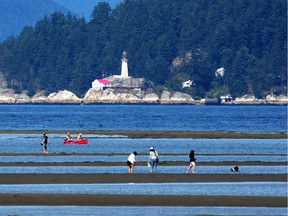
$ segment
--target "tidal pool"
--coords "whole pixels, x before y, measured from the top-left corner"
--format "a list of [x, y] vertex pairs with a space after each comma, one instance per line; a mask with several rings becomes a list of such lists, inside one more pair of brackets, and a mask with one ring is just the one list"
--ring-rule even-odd
[[15, 184], [11, 185], [7, 184], [0, 185], [0, 189], [1, 193], [45, 193], [69, 194], [131, 194], [154, 195], [200, 195], [207, 196], [211, 195], [244, 196], [280, 196], [282, 197], [287, 196], [287, 182], [218, 182], [216, 183], [124, 183], [102, 184]]
[[[60, 174], [64, 173], [68, 174], [81, 173], [127, 173], [127, 166], [2, 166], [0, 169], [0, 173], [34, 174], [37, 173], [56, 173]], [[287, 166], [239, 166], [239, 172], [237, 173], [231, 172], [231, 166], [197, 166], [195, 174], [200, 173], [198, 174], [208, 173], [227, 174], [236, 175], [239, 173], [246, 174], [283, 174], [287, 173]], [[188, 163], [187, 166], [158, 166], [157, 173], [184, 173], [188, 167]], [[135, 166], [134, 173], [150, 173], [150, 168], [146, 166]]]
[[30, 216], [39, 215], [46, 216], [50, 215], [75, 216], [81, 215], [90, 216], [94, 216], [97, 211], [97, 215], [102, 215], [107, 216], [116, 215], [123, 216], [132, 215], [151, 216], [151, 212], [157, 212], [157, 215], [176, 216], [206, 215], [240, 215], [255, 216], [264, 215], [270, 216], [274, 215], [281, 216], [287, 215], [287, 208], [255, 207], [212, 207], [208, 206], [202, 207], [187, 207], [171, 206], [167, 207], [159, 206], [1, 206], [1, 210], [0, 215], [13, 215]]
[[[68, 155], [64, 156], [60, 155], [55, 156], [53, 155], [43, 155], [39, 156], [0, 156], [0, 162], [43, 162], [47, 163], [56, 162], [111, 162], [126, 162], [128, 157], [124, 155], [106, 156], [78, 156], [72, 155], [74, 156]], [[255, 161], [262, 162], [287, 162], [287, 156], [283, 155], [273, 156], [264, 156], [254, 155], [236, 156], [238, 155], [230, 156], [197, 156], [196, 154], [197, 162], [219, 162], [223, 161], [228, 162], [228, 161], [239, 162]], [[170, 161], [175, 162], [179, 161], [183, 162], [185, 161], [189, 162], [189, 157], [180, 155], [168, 156], [163, 156], [159, 155], [160, 161]], [[149, 155], [145, 156], [138, 156], [138, 154], [136, 159], [140, 161], [145, 162], [149, 159]]]

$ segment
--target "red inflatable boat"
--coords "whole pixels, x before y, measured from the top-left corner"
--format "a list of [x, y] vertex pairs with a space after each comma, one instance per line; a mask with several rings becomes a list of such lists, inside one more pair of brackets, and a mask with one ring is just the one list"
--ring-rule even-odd
[[64, 144], [88, 144], [88, 139], [87, 138], [85, 139], [80, 140], [70, 141], [64, 140]]

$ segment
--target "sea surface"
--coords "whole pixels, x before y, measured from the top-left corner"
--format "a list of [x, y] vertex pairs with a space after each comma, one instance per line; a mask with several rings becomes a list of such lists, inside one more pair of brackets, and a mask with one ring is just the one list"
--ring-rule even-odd
[[[151, 145], [158, 151], [161, 162], [187, 161], [187, 166], [158, 166], [158, 173], [184, 173], [187, 168], [190, 150], [194, 147], [198, 164], [202, 162], [218, 162], [222, 161], [235, 163], [240, 162], [287, 162], [287, 139], [178, 139], [158, 138], [133, 139], [117, 134], [110, 135], [84, 134], [89, 140], [88, 145], [63, 145], [64, 134], [49, 134], [48, 156], [33, 154], [42, 152], [42, 136], [40, 132], [33, 134], [0, 134], [0, 162], [13, 162], [17, 163], [32, 162], [45, 162], [48, 166], [0, 166], [0, 173], [119, 173], [127, 172], [127, 166], [107, 166], [103, 167], [83, 166], [50, 166], [54, 162], [125, 162], [129, 154], [134, 151], [138, 152], [137, 159], [145, 163], [148, 159]], [[287, 133], [287, 106], [204, 106], [182, 105], [71, 105], [30, 105], [0, 105], [0, 130], [73, 130], [180, 130], [213, 131], [266, 132], [282, 132]], [[51, 193], [132, 194], [159, 194], [222, 195], [233, 195], [236, 187], [238, 194], [245, 196], [287, 196], [287, 182], [255, 182], [233, 183], [226, 182], [212, 183], [179, 183], [175, 182], [158, 184], [81, 184], [67, 185], [63, 184], [55, 185], [51, 184], [35, 185], [31, 184], [23, 185], [0, 185], [0, 193], [36, 193], [40, 192]], [[174, 206], [166, 207], [156, 206], [152, 207], [130, 206], [111, 207], [81, 206], [1, 206], [0, 215], [95, 215], [95, 211], [100, 215], [151, 215], [151, 210], [161, 215], [287, 215], [287, 208], [245, 207], [178, 207]], [[287, 174], [287, 166], [283, 165], [267, 166], [251, 166], [239, 166], [239, 173], [252, 174]], [[196, 173], [222, 173], [234, 175], [231, 171], [229, 166], [203, 166], [199, 165], [196, 169]], [[141, 165], [135, 167], [135, 173], [150, 173], [149, 167]], [[20, 156], [12, 156], [16, 152]]]
[[287, 106], [206, 106], [184, 105], [105, 105], [30, 105], [25, 105], [0, 105], [0, 129], [19, 130], [23, 129], [42, 130], [54, 129], [63, 130], [81, 129], [86, 130], [120, 130], [175, 130], [218, 131], [280, 132], [287, 132]]

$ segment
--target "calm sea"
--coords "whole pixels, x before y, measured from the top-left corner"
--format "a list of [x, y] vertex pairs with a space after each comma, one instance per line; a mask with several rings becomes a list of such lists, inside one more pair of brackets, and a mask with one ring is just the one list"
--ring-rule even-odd
[[28, 105], [0, 105], [0, 129], [8, 130], [20, 130], [24, 129], [39, 130], [47, 130], [51, 129], [60, 130], [122, 130], [187, 130], [212, 131], [217, 130], [230, 131], [275, 132], [287, 132], [287, 106], [205, 106], [183, 105]]
[[[215, 131], [287, 132], [287, 106], [208, 106], [174, 105], [93, 105], [0, 105], [0, 130], [121, 130], [178, 130]], [[196, 149], [197, 162], [233, 161], [236, 165], [238, 161], [287, 162], [287, 139], [132, 139], [117, 135], [84, 134], [89, 138], [89, 145], [63, 145], [64, 134], [48, 134], [50, 142], [48, 148], [49, 152], [48, 156], [39, 155], [35, 157], [29, 153], [42, 153], [41, 143], [42, 139], [42, 134], [0, 134], [0, 153], [24, 153], [24, 155], [14, 156], [0, 156], [0, 162], [44, 162], [48, 164], [56, 162], [88, 162], [98, 161], [105, 162], [109, 161], [120, 162], [126, 161], [129, 154], [135, 150], [138, 151], [137, 159], [141, 161], [148, 161], [149, 147], [154, 146], [160, 154], [160, 161], [187, 161], [191, 147]], [[107, 194], [146, 194], [152, 192], [162, 194], [167, 192], [184, 194], [188, 192], [193, 194], [204, 195], [216, 194], [233, 195], [235, 188], [244, 196], [250, 196], [252, 191], [254, 196], [287, 196], [287, 183], [266, 182], [230, 183], [181, 184], [176, 182], [168, 184], [115, 184], [45, 185], [0, 185], [0, 192], [5, 193], [38, 193], [38, 191], [50, 193], [78, 193]], [[278, 215], [286, 215], [287, 208], [245, 207], [193, 207], [159, 206], [151, 207], [133, 206], [117, 207], [109, 206], [105, 207], [99, 206], [68, 206], [1, 206], [0, 215], [95, 215], [95, 211], [100, 215], [151, 215], [151, 211], [161, 215]], [[127, 173], [127, 166], [95, 166], [48, 166], [44, 167], [32, 166], [1, 166], [0, 173]], [[287, 166], [240, 166], [240, 173], [274, 174], [287, 173]], [[230, 166], [198, 166], [195, 173], [231, 173]], [[158, 173], [183, 173], [188, 165], [188, 161], [187, 166], [159, 166]], [[146, 166], [136, 166], [135, 173], [149, 173], [150, 169]], [[69, 153], [79, 153], [70, 157]], [[96, 155], [100, 153], [108, 155]], [[84, 155], [88, 153], [92, 155]]]

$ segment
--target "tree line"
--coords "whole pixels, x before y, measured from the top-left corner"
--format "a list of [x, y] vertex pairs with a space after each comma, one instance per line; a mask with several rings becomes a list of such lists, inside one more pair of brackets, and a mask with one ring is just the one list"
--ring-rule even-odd
[[[255, 94], [259, 99], [270, 93], [278, 94], [287, 92], [287, 0], [264, 0], [260, 1], [242, 0], [220, 0], [216, 1], [204, 0], [125, 0], [113, 10], [107, 2], [101, 2], [96, 5], [88, 22], [71, 14], [65, 15], [60, 12], [56, 12], [38, 21], [35, 26], [26, 26], [18, 37], [11, 37], [0, 44], [0, 70], [4, 75], [8, 82], [9, 87], [19, 91], [27, 90], [29, 95], [33, 95], [38, 91], [43, 90], [47, 93], [66, 89], [75, 93], [79, 96], [83, 96], [91, 86], [92, 80], [121, 73], [121, 56], [124, 49], [128, 54], [129, 75], [133, 77], [143, 77], [151, 81], [157, 86], [165, 87], [177, 91], [184, 91], [195, 98], [214, 97], [229, 93], [234, 97], [246, 94]], [[182, 88], [182, 82], [193, 79], [193, 85], [189, 88]], [[223, 76], [215, 76], [216, 69], [224, 67], [225, 71]]]

